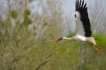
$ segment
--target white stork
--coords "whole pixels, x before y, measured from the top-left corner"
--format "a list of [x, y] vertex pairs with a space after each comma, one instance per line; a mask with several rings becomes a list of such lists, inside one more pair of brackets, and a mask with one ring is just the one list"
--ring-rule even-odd
[[56, 40], [57, 42], [63, 40], [72, 40], [81, 41], [91, 45], [92, 46], [99, 52], [100, 52], [101, 48], [97, 45], [94, 38], [92, 37], [91, 36], [92, 32], [91, 34], [91, 30], [90, 26], [91, 28], [90, 21], [88, 15], [86, 4], [85, 2], [84, 4], [84, 0], [83, 1], [81, 0], [76, 0], [75, 7], [76, 7], [75, 16], [76, 26], [76, 30], [77, 34], [74, 36], [70, 38], [64, 37], [62, 37]]

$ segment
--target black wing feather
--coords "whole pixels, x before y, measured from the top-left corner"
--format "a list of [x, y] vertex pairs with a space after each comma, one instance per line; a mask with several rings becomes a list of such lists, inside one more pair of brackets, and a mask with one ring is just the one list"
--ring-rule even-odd
[[78, 1], [80, 0], [76, 0], [76, 12], [77, 10], [80, 14], [81, 18], [80, 20], [82, 21], [85, 33], [85, 37], [91, 37], [92, 31], [91, 33], [91, 29], [90, 26], [91, 28], [90, 21], [88, 15], [87, 7], [86, 6], [86, 2], [84, 5], [84, 0], [82, 1], [83, 0]]
[[84, 0], [82, 1], [82, 5], [81, 8], [83, 8], [84, 2]]

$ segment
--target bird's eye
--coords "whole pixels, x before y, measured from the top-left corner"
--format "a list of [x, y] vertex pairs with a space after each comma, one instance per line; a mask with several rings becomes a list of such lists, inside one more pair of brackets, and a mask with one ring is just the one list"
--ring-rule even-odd
[[75, 13], [75, 17], [76, 19], [76, 15]]

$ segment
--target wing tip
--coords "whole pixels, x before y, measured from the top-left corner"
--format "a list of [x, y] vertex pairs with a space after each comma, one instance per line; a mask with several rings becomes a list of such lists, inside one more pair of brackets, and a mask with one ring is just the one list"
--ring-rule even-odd
[[77, 11], [80, 9], [87, 9], [87, 3], [84, 2], [84, 0], [76, 0], [75, 4], [76, 10]]

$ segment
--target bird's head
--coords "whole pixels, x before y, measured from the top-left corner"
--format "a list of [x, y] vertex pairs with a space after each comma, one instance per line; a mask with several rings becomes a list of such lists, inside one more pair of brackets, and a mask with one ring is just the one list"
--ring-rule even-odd
[[61, 37], [57, 39], [56, 42], [58, 42], [62, 40], [67, 39], [67, 37]]
[[59, 38], [55, 41], [58, 42], [62, 40], [64, 38], [62, 37]]

